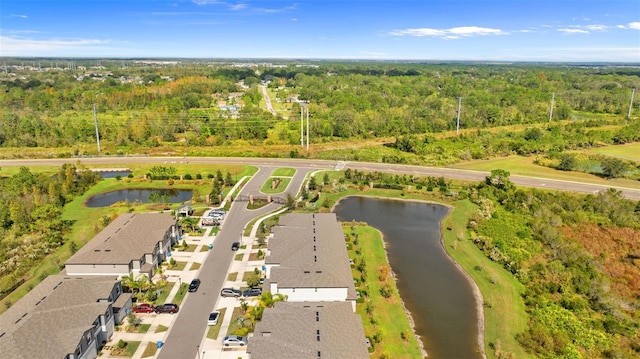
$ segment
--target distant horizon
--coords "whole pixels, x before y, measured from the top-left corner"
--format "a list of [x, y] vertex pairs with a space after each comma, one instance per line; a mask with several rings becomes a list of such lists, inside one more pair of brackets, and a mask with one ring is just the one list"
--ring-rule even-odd
[[4, 0], [0, 9], [0, 56], [6, 57], [247, 59], [284, 59], [325, 60], [518, 62], [551, 63], [640, 63], [640, 6], [636, 0], [535, 0], [521, 1], [499, 0], [374, 0], [306, 0], [300, 3], [289, 0], [143, 0], [63, 0], [53, 1], [31, 0]]
[[8, 60], [10, 59], [34, 61], [35, 60], [70, 60], [93, 61], [155, 61], [153, 60], [166, 61], [170, 60], [179, 61], [204, 61], [208, 60], [213, 61], [217, 60], [232, 61], [289, 61], [312, 62], [364, 62], [427, 63], [476, 63], [499, 64], [592, 64], [604, 64], [627, 65], [640, 66], [640, 61], [636, 62], [630, 61], [562, 61], [524, 60], [466, 60], [444, 59], [391, 59], [349, 58], [285, 58], [247, 57], [243, 58], [237, 57], [137, 57], [95, 57], [73, 56], [0, 56], [0, 59]]

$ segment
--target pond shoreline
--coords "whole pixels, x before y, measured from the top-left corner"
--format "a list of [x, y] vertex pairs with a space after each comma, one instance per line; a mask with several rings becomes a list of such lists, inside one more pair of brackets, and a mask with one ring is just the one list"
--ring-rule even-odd
[[[477, 351], [483, 359], [487, 359], [484, 344], [484, 337], [485, 321], [483, 307], [484, 300], [479, 288], [467, 271], [453, 258], [447, 250], [444, 238], [443, 223], [445, 219], [449, 216], [455, 208], [449, 204], [429, 200], [411, 199], [406, 199], [368, 195], [349, 195], [339, 199], [331, 208], [331, 212], [335, 212], [335, 207], [344, 199], [351, 197], [361, 197], [385, 200], [393, 200], [397, 201], [422, 203], [441, 206], [447, 208], [447, 213], [439, 222], [439, 228], [438, 232], [440, 245], [446, 254], [448, 259], [463, 276], [469, 284], [472, 292], [476, 310], [477, 334]], [[410, 323], [412, 329], [424, 356], [429, 357], [421, 337], [416, 331], [415, 326], [415, 321], [411, 313], [406, 306], [404, 301], [400, 295], [401, 303]], [[390, 266], [387, 250], [387, 243], [384, 236], [380, 230], [367, 223], [367, 225], [377, 230], [380, 234], [384, 246], [386, 259]], [[397, 277], [392, 267], [391, 273], [397, 285]]]

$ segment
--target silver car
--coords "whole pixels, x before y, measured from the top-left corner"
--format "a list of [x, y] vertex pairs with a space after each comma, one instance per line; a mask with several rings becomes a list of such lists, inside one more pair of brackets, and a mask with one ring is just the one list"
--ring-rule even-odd
[[242, 347], [246, 345], [247, 345], [247, 338], [242, 336], [235, 335], [232, 335], [224, 337], [223, 341], [223, 345], [227, 347], [232, 346], [238, 346]]

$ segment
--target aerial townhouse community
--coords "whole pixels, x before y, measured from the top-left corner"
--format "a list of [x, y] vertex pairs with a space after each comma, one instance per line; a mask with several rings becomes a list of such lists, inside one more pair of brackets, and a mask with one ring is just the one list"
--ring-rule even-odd
[[[156, 268], [171, 255], [171, 247], [181, 240], [181, 231], [174, 216], [166, 213], [129, 213], [120, 215], [68, 260], [62, 273], [48, 277], [0, 316], [0, 351], [2, 358], [45, 358], [88, 359], [97, 358], [105, 345], [113, 343], [113, 337], [119, 335], [115, 328], [123, 322], [132, 309], [132, 294], [123, 292], [120, 279], [131, 274], [152, 276]], [[312, 358], [369, 358], [362, 322], [355, 310], [357, 298], [341, 225], [332, 213], [319, 214], [284, 214], [268, 236], [266, 255], [262, 267], [265, 280], [261, 290], [285, 296], [286, 300], [264, 310], [262, 318], [240, 348], [234, 348], [231, 353], [221, 342], [216, 345], [220, 354], [215, 356], [213, 350], [207, 350], [207, 358]], [[238, 300], [229, 302], [233, 306], [241, 305]], [[168, 331], [158, 335], [170, 336], [170, 326]], [[158, 314], [147, 314], [151, 319]], [[198, 254], [206, 257], [207, 251]]]

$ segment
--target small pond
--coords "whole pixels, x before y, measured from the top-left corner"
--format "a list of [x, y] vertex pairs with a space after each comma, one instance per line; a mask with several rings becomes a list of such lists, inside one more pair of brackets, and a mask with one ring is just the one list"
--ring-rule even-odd
[[103, 178], [117, 178], [115, 177], [119, 176], [122, 178], [126, 178], [126, 177], [133, 172], [129, 171], [97, 171], [101, 176]]
[[179, 203], [191, 200], [193, 195], [192, 190], [182, 189], [124, 189], [95, 195], [87, 199], [86, 204], [87, 207], [106, 207], [119, 202], [139, 202], [143, 203], [156, 202]]

